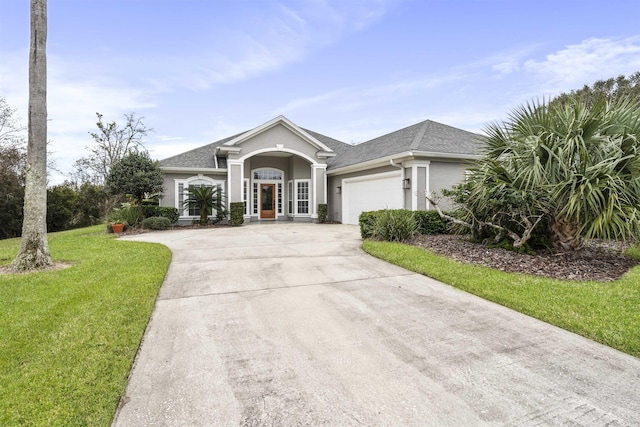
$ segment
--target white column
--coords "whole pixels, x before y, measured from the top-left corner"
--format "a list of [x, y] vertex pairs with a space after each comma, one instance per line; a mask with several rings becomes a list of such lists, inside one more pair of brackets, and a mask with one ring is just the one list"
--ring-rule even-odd
[[418, 182], [418, 167], [416, 164], [412, 164], [411, 169], [411, 210], [416, 211], [418, 207], [418, 188], [417, 190]]
[[429, 195], [430, 191], [430, 161], [426, 161], [428, 162], [425, 162], [425, 171], [426, 175], [425, 180], [426, 185], [425, 192], [425, 196], [426, 210], [430, 210], [430, 203], [428, 199], [426, 199], [427, 195]]

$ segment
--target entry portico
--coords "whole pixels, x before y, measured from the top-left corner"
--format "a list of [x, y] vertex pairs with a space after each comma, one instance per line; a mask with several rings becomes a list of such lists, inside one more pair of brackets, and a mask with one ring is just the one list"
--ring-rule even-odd
[[[327, 203], [327, 190], [326, 160], [336, 155], [333, 150], [309, 133], [295, 125], [282, 115], [247, 132], [163, 161], [162, 168], [165, 173], [165, 199], [171, 200], [168, 189], [173, 188], [175, 192], [173, 199], [181, 214], [180, 221], [184, 223], [192, 220], [196, 213], [181, 205], [190, 186], [197, 185], [218, 185], [228, 202], [245, 202], [245, 219], [250, 221], [282, 219], [300, 221], [310, 221], [317, 218], [317, 205]], [[190, 162], [197, 161], [201, 166], [180, 167], [188, 158]]]

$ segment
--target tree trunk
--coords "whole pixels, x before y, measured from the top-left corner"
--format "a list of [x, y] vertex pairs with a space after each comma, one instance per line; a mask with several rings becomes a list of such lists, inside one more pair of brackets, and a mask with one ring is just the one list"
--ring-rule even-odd
[[556, 218], [550, 225], [552, 241], [554, 247], [558, 252], [575, 251], [581, 249], [583, 246], [583, 240], [580, 234], [580, 227], [578, 224], [565, 220]]
[[46, 224], [47, 178], [46, 174], [47, 160], [46, 146], [47, 142], [47, 111], [46, 88], [47, 81], [46, 64], [47, 12], [47, 0], [31, 0], [31, 35], [29, 61], [29, 97], [27, 162], [22, 235], [19, 252], [11, 266], [15, 271], [24, 271], [44, 268], [52, 264], [48, 246]]

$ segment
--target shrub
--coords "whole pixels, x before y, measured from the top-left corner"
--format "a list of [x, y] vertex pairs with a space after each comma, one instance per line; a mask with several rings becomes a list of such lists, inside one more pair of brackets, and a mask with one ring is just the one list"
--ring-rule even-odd
[[154, 217], [162, 217], [167, 218], [173, 225], [177, 222], [179, 218], [179, 213], [178, 209], [171, 207], [164, 207], [148, 205], [143, 205], [142, 209], [143, 211], [143, 215], [145, 218]]
[[366, 212], [362, 212], [359, 216], [359, 222], [361, 238], [364, 239], [371, 237], [373, 234], [373, 230], [376, 218], [379, 211], [368, 211]]
[[233, 226], [241, 226], [244, 222], [245, 202], [230, 202], [230, 224]]
[[164, 217], [148, 217], [143, 220], [141, 224], [142, 224], [142, 228], [156, 230], [164, 230], [168, 229], [172, 226], [172, 222], [168, 218]]
[[323, 223], [327, 221], [328, 213], [328, 211], [327, 204], [319, 204], [318, 207], [318, 219], [320, 223]]
[[[227, 218], [228, 214], [229, 216], [229, 211], [221, 207], [218, 207], [216, 210], [216, 217], [214, 221], [212, 222], [216, 223], [220, 222]], [[242, 202], [243, 204], [245, 203], [243, 202]]]
[[378, 212], [373, 227], [373, 236], [382, 240], [389, 241], [404, 241], [416, 234], [418, 230], [414, 212], [402, 208], [397, 210], [383, 210]]
[[418, 234], [446, 234], [448, 231], [448, 221], [440, 217], [437, 211], [433, 210], [414, 211], [415, 219], [417, 224]]

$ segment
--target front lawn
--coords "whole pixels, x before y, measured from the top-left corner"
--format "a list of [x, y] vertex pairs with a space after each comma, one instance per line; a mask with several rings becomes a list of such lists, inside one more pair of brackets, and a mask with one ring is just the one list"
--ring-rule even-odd
[[[508, 273], [493, 269], [456, 262], [418, 247], [395, 243], [365, 240], [362, 248], [372, 255], [407, 269], [433, 278], [486, 299], [513, 309], [640, 358], [640, 266], [632, 269], [621, 278], [613, 282], [585, 282], [563, 281], [522, 274]], [[640, 255], [640, 249], [634, 247], [626, 253], [632, 256]]]
[[[170, 252], [166, 247], [155, 244], [118, 241], [106, 234], [104, 225], [76, 230], [49, 234], [49, 245], [54, 260], [69, 263], [71, 267], [55, 271], [22, 275], [0, 275], [0, 425], [110, 425], [121, 395], [125, 392], [128, 375], [170, 261]], [[19, 240], [0, 240], [0, 266], [9, 264], [17, 253]]]

